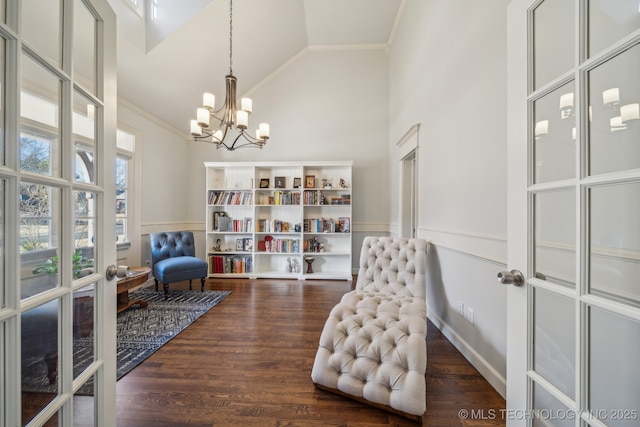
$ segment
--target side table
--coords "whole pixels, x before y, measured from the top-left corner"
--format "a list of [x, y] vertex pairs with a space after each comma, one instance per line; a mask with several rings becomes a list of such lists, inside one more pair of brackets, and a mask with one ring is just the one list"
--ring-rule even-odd
[[148, 279], [149, 274], [151, 270], [147, 267], [132, 267], [129, 271], [128, 275], [118, 280], [117, 285], [117, 313], [119, 313], [134, 305], [138, 304], [142, 307], [146, 307], [149, 305], [146, 301], [139, 299], [129, 299], [129, 290], [146, 282]]

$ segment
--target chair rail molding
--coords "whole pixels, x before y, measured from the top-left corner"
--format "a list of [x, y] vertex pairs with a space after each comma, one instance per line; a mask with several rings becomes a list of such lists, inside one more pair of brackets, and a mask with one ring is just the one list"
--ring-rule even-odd
[[432, 244], [501, 265], [506, 265], [507, 255], [507, 242], [506, 235], [494, 235], [428, 227], [418, 227], [418, 237], [424, 238]]

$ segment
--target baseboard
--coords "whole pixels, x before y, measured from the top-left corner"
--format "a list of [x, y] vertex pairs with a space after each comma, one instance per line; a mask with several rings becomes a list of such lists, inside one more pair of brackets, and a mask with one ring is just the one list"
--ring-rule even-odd
[[480, 373], [502, 397], [506, 399], [506, 378], [499, 373], [496, 369], [459, 335], [451, 328], [438, 316], [434, 313], [428, 310], [427, 315], [429, 319], [454, 346]]

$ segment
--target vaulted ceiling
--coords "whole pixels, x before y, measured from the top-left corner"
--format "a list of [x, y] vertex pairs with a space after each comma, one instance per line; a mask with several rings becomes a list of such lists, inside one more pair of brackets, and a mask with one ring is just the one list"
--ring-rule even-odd
[[[119, 97], [147, 111], [188, 135], [188, 124], [201, 102], [203, 91], [212, 91], [220, 101], [224, 95], [224, 77], [230, 71], [229, 38], [229, 0], [193, 0], [185, 1], [158, 0], [158, 18], [152, 21], [136, 14], [128, 4], [129, 0], [109, 0], [118, 17], [118, 89]], [[284, 67], [298, 55], [312, 49], [354, 49], [387, 48], [404, 0], [234, 0], [233, 5], [233, 73], [238, 79], [238, 96], [248, 93], [263, 80]]]

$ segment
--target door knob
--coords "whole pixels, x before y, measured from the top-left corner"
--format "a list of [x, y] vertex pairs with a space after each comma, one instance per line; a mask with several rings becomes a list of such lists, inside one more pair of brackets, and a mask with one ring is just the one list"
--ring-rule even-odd
[[498, 273], [497, 278], [500, 283], [507, 285], [512, 284], [515, 286], [519, 286], [525, 283], [523, 274], [518, 270], [513, 270], [509, 271], [502, 271]]
[[109, 281], [113, 280], [116, 277], [118, 268], [114, 265], [111, 265], [107, 267], [106, 274], [106, 279]]

